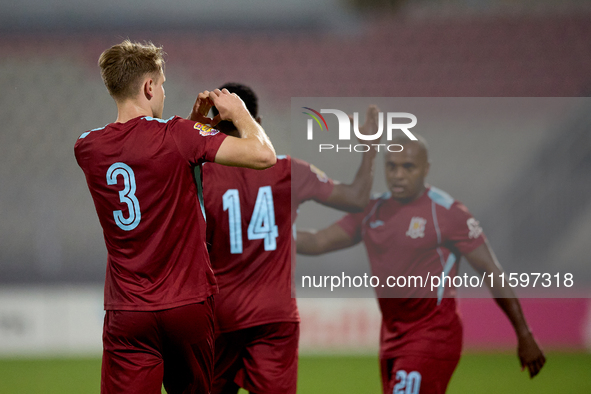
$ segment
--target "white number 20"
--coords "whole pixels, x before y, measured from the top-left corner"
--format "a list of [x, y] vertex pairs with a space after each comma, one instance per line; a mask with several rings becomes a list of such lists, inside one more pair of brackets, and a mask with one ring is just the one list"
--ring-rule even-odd
[[419, 394], [420, 390], [421, 379], [421, 375], [418, 371], [413, 371], [408, 373], [403, 370], [397, 370], [396, 373], [396, 379], [397, 383], [394, 387], [393, 394]]
[[[274, 202], [273, 201], [271, 186], [264, 186], [259, 189], [252, 216], [248, 226], [247, 235], [249, 240], [264, 239], [264, 250], [269, 251], [276, 250], [276, 239], [278, 236], [278, 227], [275, 222]], [[243, 252], [240, 206], [239, 194], [237, 189], [228, 189], [223, 196], [223, 210], [228, 212], [230, 239], [230, 250], [232, 254], [239, 254]]]
[[134, 172], [129, 166], [122, 162], [118, 162], [111, 165], [108, 170], [106, 176], [108, 185], [117, 185], [117, 178], [120, 174], [123, 178], [124, 184], [124, 189], [119, 192], [120, 202], [127, 204], [129, 214], [129, 218], [125, 218], [121, 210], [113, 211], [114, 219], [118, 227], [125, 231], [129, 231], [135, 229], [141, 221], [141, 213], [139, 203], [135, 195], [136, 189], [136, 184]]

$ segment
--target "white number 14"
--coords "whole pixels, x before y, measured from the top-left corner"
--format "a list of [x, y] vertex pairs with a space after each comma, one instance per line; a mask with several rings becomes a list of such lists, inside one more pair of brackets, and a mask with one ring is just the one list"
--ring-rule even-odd
[[[264, 250], [269, 251], [276, 250], [276, 239], [278, 236], [278, 227], [275, 222], [274, 202], [273, 201], [272, 191], [270, 186], [264, 186], [259, 188], [258, 193], [253, 212], [247, 231], [247, 237], [249, 240], [264, 239]], [[223, 196], [223, 210], [228, 212], [230, 239], [230, 248], [232, 254], [239, 254], [243, 252], [240, 205], [239, 193], [237, 189], [228, 189]]]

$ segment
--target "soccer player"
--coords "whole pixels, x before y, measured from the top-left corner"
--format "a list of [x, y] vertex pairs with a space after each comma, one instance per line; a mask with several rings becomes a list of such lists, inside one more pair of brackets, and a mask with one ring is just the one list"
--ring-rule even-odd
[[[295, 244], [291, 243], [298, 205], [305, 201], [314, 200], [325, 205], [348, 211], [361, 211], [369, 201], [375, 152], [363, 154], [362, 162], [352, 184], [336, 183], [315, 167], [303, 161], [287, 156], [278, 156], [277, 165], [265, 171], [231, 168], [207, 163], [203, 168], [205, 178], [204, 189], [207, 218], [207, 236], [212, 264], [221, 292], [215, 296], [216, 312], [216, 347], [213, 394], [238, 393], [239, 386], [253, 393], [276, 393], [287, 394], [296, 393], [299, 331], [299, 315], [292, 288], [292, 265], [295, 261]], [[252, 116], [258, 120], [258, 100], [252, 89], [240, 84], [227, 84], [222, 87], [237, 94], [243, 99]], [[377, 107], [371, 106], [368, 110], [366, 122], [360, 131], [372, 135], [377, 129]], [[230, 135], [236, 133], [231, 124], [220, 123], [219, 128]]]
[[[214, 321], [212, 296], [218, 291], [205, 244], [205, 222], [200, 178], [194, 179], [194, 170], [205, 161], [263, 169], [272, 166], [276, 160], [274, 149], [264, 131], [252, 118], [239, 98], [225, 90], [199, 93], [189, 120], [174, 116], [166, 120], [161, 119], [165, 96], [163, 85], [165, 81], [163, 51], [152, 44], [138, 44], [127, 40], [104, 51], [99, 60], [102, 78], [117, 106], [118, 114], [115, 122], [82, 134], [75, 144], [75, 156], [85, 175], [103, 231], [108, 254], [105, 288], [105, 310], [101, 393], [160, 393], [163, 384], [168, 393], [206, 393], [210, 391], [213, 366]], [[228, 137], [198, 120], [209, 121], [204, 117], [214, 103], [219, 110], [218, 119], [231, 120], [242, 138]]]
[[[466, 207], [443, 191], [424, 183], [429, 170], [428, 152], [424, 140], [412, 141], [404, 136], [392, 141], [404, 146], [400, 153], [385, 153], [385, 174], [389, 192], [371, 201], [363, 213], [349, 214], [336, 223], [323, 230], [297, 231], [297, 251], [302, 254], [315, 255], [349, 247], [363, 241], [374, 273], [383, 284], [388, 276], [430, 276], [455, 275], [461, 254], [480, 273], [494, 273], [494, 282], [491, 291], [496, 301], [512, 323], [518, 339], [518, 355], [522, 368], [527, 368], [531, 377], [535, 376], [545, 363], [545, 358], [528, 327], [518, 301], [510, 287], [501, 287], [500, 276], [503, 272], [477, 221], [471, 216]], [[383, 393], [444, 393], [461, 354], [462, 338], [462, 325], [456, 309], [455, 288], [441, 287], [435, 297], [423, 292], [421, 288], [406, 288], [404, 293], [383, 292], [379, 287], [377, 294], [382, 316], [382, 325], [380, 337], [380, 358]]]

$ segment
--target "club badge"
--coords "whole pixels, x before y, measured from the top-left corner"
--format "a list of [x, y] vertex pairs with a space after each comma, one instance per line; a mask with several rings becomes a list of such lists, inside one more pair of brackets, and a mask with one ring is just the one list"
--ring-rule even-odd
[[200, 130], [199, 131], [200, 135], [205, 136], [211, 136], [216, 135], [220, 131], [207, 125], [198, 122], [194, 124], [194, 129]]
[[419, 217], [413, 217], [411, 220], [408, 231], [407, 230], [406, 235], [414, 239], [419, 238], [424, 238], [425, 234], [425, 227], [427, 220], [423, 218]]

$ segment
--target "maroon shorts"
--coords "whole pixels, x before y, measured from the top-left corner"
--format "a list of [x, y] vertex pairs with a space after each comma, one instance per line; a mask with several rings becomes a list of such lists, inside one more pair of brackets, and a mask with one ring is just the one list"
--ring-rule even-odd
[[453, 373], [459, 361], [459, 357], [453, 360], [443, 360], [419, 356], [402, 356], [400, 357], [380, 360], [383, 391], [384, 394], [444, 394]]
[[220, 334], [216, 339], [214, 378], [212, 394], [236, 394], [240, 387], [254, 393], [277, 394], [296, 394], [298, 355], [299, 323], [291, 322], [281, 322], [256, 326]]
[[167, 393], [208, 393], [211, 387], [214, 360], [213, 351], [214, 340], [213, 305], [212, 296], [203, 302], [165, 310], [151, 312], [143, 311], [106, 311], [103, 334], [103, 353], [101, 383], [101, 394], [117, 393], [160, 394], [163, 383]]

